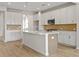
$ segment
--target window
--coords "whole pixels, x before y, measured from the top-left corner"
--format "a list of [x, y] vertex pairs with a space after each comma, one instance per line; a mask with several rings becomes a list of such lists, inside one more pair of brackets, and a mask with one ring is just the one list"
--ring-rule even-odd
[[23, 30], [28, 30], [28, 19], [26, 15], [23, 15]]

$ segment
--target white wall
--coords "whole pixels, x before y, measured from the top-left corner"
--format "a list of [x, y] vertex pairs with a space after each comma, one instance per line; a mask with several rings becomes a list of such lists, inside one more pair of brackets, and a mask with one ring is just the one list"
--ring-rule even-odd
[[79, 4], [77, 4], [76, 7], [77, 7], [76, 11], [76, 15], [77, 23], [77, 49], [79, 49]]
[[5, 33], [4, 24], [5, 26], [4, 22], [5, 18], [3, 17], [5, 17], [6, 7], [1, 7], [0, 5], [0, 40], [3, 41], [5, 37]]
[[3, 41], [4, 39], [3, 40], [4, 36], [4, 12], [0, 11], [0, 40]]
[[3, 22], [4, 18], [3, 20], [4, 15], [3, 17], [3, 12], [0, 12], [0, 36], [3, 36], [3, 28], [4, 30], [3, 25], [4, 23]]

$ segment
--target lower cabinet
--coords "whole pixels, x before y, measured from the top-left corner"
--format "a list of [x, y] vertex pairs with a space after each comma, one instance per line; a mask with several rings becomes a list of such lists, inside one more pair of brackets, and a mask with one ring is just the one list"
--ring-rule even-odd
[[76, 46], [76, 32], [74, 31], [59, 31], [59, 40], [58, 38], [59, 43], [66, 44], [72, 46]]

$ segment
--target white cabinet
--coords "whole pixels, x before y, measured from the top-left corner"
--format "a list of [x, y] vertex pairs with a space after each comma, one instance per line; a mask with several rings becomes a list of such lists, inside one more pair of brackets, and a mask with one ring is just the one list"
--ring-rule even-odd
[[64, 33], [61, 31], [59, 31], [58, 42], [60, 43], [64, 43]]
[[47, 53], [44, 51], [46, 51], [45, 46], [46, 46], [45, 43], [45, 35], [41, 35], [38, 33], [27, 32], [23, 32], [23, 44], [35, 50], [36, 51], [42, 53], [43, 54]]
[[57, 24], [61, 24], [61, 21], [60, 16], [61, 18], [60, 14], [60, 10], [56, 10], [55, 15], [55, 23]]
[[73, 32], [66, 32], [65, 35], [66, 36], [64, 42], [64, 43], [74, 46], [76, 45], [76, 32], [75, 31]]
[[22, 17], [23, 19], [22, 14], [13, 12], [7, 12], [7, 18], [6, 23], [9, 24], [22, 24]]
[[65, 44], [73, 46], [77, 45], [76, 44], [76, 32], [75, 31], [71, 32], [73, 31], [59, 31], [59, 40], [58, 38], [59, 43]]
[[56, 24], [65, 24], [76, 23], [75, 14], [75, 6], [72, 6], [68, 7], [56, 10], [55, 15], [55, 17], [56, 21], [55, 19]]
[[66, 8], [66, 23], [76, 23], [75, 14], [76, 9], [75, 11], [75, 5], [71, 6]]
[[5, 42], [12, 41], [20, 40], [21, 38], [21, 31], [14, 30], [16, 31], [6, 31], [5, 36]]

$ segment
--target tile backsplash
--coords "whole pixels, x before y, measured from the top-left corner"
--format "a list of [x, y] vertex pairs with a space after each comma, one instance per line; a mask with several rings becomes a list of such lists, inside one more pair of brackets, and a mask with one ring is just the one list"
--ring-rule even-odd
[[7, 24], [7, 30], [21, 30], [21, 25], [20, 25], [16, 24], [18, 25], [14, 24]]

